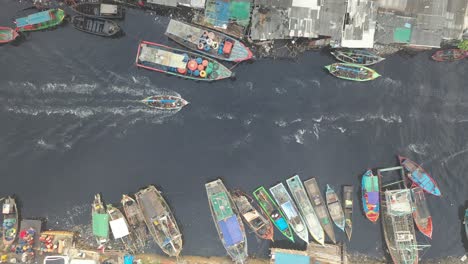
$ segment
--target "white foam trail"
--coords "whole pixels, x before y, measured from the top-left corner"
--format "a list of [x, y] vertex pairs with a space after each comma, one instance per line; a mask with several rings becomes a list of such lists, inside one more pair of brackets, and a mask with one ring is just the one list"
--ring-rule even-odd
[[409, 150], [410, 150], [418, 154], [422, 155], [426, 155], [426, 151], [429, 145], [426, 143], [419, 144], [415, 144], [413, 143], [408, 145]]
[[299, 144], [303, 145], [304, 143], [304, 135], [306, 132], [306, 130], [304, 129], [299, 129], [299, 131], [298, 129], [294, 135], [295, 141]]

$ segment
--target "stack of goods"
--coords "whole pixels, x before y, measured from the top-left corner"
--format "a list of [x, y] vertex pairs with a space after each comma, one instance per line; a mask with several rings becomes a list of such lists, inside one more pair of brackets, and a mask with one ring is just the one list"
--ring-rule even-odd
[[188, 74], [191, 74], [197, 77], [205, 78], [209, 75], [215, 70], [217, 69], [218, 65], [208, 61], [208, 60], [207, 60], [200, 57], [193, 59], [188, 61], [187, 65], [188, 71], [187, 69]]
[[225, 57], [229, 57], [234, 43], [228, 39], [221, 39], [221, 40], [212, 32], [207, 32], [205, 31], [199, 39], [198, 42], [197, 48], [202, 51], [209, 52], [213, 49], [213, 52], [215, 52], [220, 55], [224, 55]]
[[36, 231], [32, 228], [27, 229], [29, 230], [21, 230], [20, 234], [19, 235], [19, 241], [17, 246], [13, 248], [16, 254], [29, 253], [34, 256], [33, 248], [34, 244], [34, 237], [36, 233]]
[[40, 235], [42, 236], [38, 239], [41, 243], [40, 250], [43, 252], [48, 252], [46, 253], [55, 252], [58, 248], [58, 242], [56, 243], [54, 243], [54, 236], [52, 235]]

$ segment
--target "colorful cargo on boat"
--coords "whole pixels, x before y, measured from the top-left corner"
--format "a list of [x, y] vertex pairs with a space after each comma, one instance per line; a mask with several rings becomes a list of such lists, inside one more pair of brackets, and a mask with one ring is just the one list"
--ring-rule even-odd
[[324, 67], [330, 72], [330, 73], [336, 77], [343, 79], [355, 81], [368, 81], [373, 80], [380, 76], [376, 71], [367, 67], [360, 65], [348, 63], [335, 63]]
[[373, 175], [372, 170], [368, 169], [362, 177], [361, 188], [362, 200], [364, 212], [366, 216], [370, 221], [375, 223], [378, 220], [380, 211], [380, 202], [379, 193], [380, 189], [379, 184], [379, 180], [378, 176]]
[[406, 172], [406, 176], [416, 185], [421, 187], [425, 191], [436, 196], [441, 196], [441, 192], [434, 179], [419, 165], [413, 161], [407, 158], [402, 156], [398, 156], [401, 166], [403, 166]]
[[46, 29], [57, 26], [62, 23], [65, 16], [65, 12], [61, 9], [52, 9], [40, 12], [30, 15], [26, 17], [15, 19], [15, 23], [17, 27], [16, 30], [21, 31], [36, 31]]
[[10, 42], [14, 40], [18, 37], [18, 35], [17, 31], [11, 28], [7, 27], [0, 27], [0, 44], [6, 43]]
[[15, 240], [18, 230], [18, 213], [16, 204], [15, 199], [11, 197], [7, 197], [4, 202], [2, 208], [3, 219], [2, 230], [3, 246], [10, 246]]

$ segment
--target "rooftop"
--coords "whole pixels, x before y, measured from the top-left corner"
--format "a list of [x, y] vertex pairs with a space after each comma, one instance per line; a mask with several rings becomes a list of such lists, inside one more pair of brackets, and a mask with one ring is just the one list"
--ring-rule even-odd
[[341, 44], [342, 47], [357, 48], [373, 48], [377, 13], [377, 6], [373, 0], [348, 0], [347, 11], [345, 18]]
[[344, 15], [346, 11], [346, 0], [323, 0], [322, 6], [320, 10], [319, 27], [318, 31], [319, 35], [330, 36], [332, 40], [336, 42], [340, 42], [342, 34], [342, 30], [344, 19]]

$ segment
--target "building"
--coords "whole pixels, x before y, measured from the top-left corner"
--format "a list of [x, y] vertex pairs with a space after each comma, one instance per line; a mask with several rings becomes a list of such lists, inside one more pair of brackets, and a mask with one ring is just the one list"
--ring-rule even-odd
[[347, 6], [347, 11], [345, 15], [341, 41], [341, 46], [351, 48], [373, 48], [374, 42], [374, 37], [376, 28], [377, 4], [372, 0], [349, 0]]
[[199, 8], [204, 8], [205, 4], [205, 0], [146, 0], [146, 3], [151, 4], [159, 5], [163, 6], [176, 7], [180, 5], [196, 8], [201, 9]]

